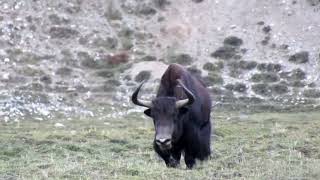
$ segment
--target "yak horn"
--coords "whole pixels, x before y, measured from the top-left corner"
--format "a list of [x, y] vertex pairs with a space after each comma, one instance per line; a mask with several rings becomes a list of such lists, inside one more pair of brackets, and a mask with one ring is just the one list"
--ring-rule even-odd
[[181, 81], [180, 79], [176, 81], [178, 82], [178, 83], [183, 89], [188, 98], [189, 99], [185, 99], [176, 101], [176, 108], [180, 108], [184, 106], [192, 104], [194, 102], [195, 98], [194, 94], [189, 90], [185, 87], [185, 86]]
[[137, 105], [142, 106], [149, 108], [153, 107], [152, 106], [152, 102], [150, 101], [138, 99], [138, 94], [141, 88], [144, 83], [145, 82], [142, 82], [132, 95], [132, 99], [131, 97], [133, 103]]

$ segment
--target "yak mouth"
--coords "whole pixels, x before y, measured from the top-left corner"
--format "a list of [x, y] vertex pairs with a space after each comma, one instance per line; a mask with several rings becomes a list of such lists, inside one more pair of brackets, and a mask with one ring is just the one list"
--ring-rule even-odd
[[165, 150], [170, 150], [172, 148], [172, 144], [168, 144], [164, 145], [158, 145], [160, 149], [164, 151]]

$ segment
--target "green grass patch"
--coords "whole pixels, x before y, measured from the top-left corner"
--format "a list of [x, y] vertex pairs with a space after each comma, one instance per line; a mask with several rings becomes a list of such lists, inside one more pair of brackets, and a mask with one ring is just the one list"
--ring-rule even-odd
[[117, 119], [85, 119], [59, 120], [65, 127], [58, 128], [53, 125], [58, 121], [40, 121], [27, 120], [19, 122], [0, 123], [0, 179], [191, 179], [320, 179], [320, 112], [296, 113], [269, 113], [247, 114], [219, 112], [213, 115], [215, 130], [212, 136], [212, 145], [213, 153], [209, 160], [198, 164], [194, 170], [187, 170], [182, 159], [180, 167], [175, 169], [167, 168], [163, 161], [159, 159], [151, 147], [154, 134], [153, 125], [151, 120], [140, 118], [140, 113]]

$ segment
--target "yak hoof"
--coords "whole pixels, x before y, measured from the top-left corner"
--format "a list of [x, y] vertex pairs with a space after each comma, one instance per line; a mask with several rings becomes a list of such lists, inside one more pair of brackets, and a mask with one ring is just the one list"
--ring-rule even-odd
[[194, 165], [195, 164], [186, 164], [188, 170], [189, 168], [190, 170], [193, 169]]
[[174, 168], [175, 168], [179, 165], [179, 161], [176, 160], [172, 158], [171, 157], [167, 163], [166, 162], [167, 167]]

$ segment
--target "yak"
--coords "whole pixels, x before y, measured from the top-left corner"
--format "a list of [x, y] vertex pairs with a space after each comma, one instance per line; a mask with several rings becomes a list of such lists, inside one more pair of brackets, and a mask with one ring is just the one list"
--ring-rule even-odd
[[159, 88], [156, 97], [151, 101], [143, 100], [138, 98], [138, 94], [144, 82], [142, 82], [134, 92], [131, 98], [133, 103], [139, 106], [147, 107], [144, 113], [153, 119], [155, 130], [155, 135], [153, 143], [154, 150], [164, 161], [167, 167], [177, 167], [180, 163], [181, 154], [184, 154], [185, 163], [188, 169], [192, 169], [196, 163], [196, 159], [204, 160], [209, 158], [211, 151], [210, 147], [211, 127], [210, 117], [211, 109], [211, 99], [208, 91], [202, 81], [195, 77], [183, 67], [178, 64], [170, 64], [161, 79]]

